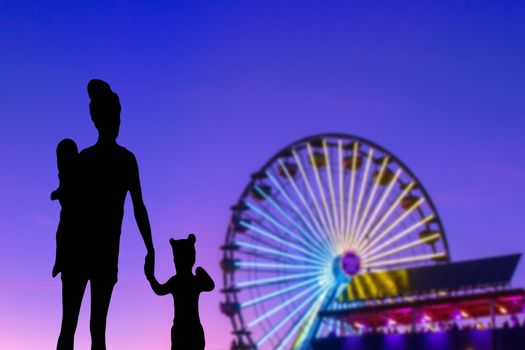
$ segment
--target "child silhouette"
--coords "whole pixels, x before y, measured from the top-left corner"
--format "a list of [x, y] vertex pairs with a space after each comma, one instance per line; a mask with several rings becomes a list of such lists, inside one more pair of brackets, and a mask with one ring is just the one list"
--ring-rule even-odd
[[193, 269], [196, 254], [195, 247], [196, 235], [190, 234], [187, 239], [170, 240], [173, 251], [176, 275], [171, 277], [166, 283], [160, 284], [154, 276], [154, 267], [152, 263], [146, 263], [145, 268], [146, 275], [154, 292], [158, 295], [172, 294], [174, 299], [174, 304], [175, 314], [171, 334], [171, 350], [203, 350], [205, 347], [205, 341], [203, 329], [199, 317], [198, 302], [200, 293], [212, 291], [215, 285], [213, 281], [206, 271], [200, 266], [196, 268], [195, 275], [193, 273]]
[[57, 163], [59, 174], [59, 187], [51, 193], [51, 200], [59, 200], [61, 207], [60, 220], [57, 231], [56, 238], [56, 252], [55, 261], [52, 272], [52, 277], [56, 277], [58, 273], [63, 272], [65, 256], [65, 241], [67, 233], [63, 232], [70, 229], [72, 219], [72, 196], [75, 167], [79, 153], [76, 143], [70, 139], [63, 139], [57, 146], [56, 152], [57, 156]]

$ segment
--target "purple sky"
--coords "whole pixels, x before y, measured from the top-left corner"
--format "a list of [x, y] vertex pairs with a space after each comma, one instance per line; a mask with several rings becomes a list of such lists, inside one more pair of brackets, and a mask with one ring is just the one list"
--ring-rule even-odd
[[[218, 262], [230, 211], [251, 175], [279, 149], [304, 136], [324, 132], [339, 132], [360, 135], [385, 147], [402, 159], [424, 183], [442, 216], [454, 261], [524, 251], [525, 175], [525, 2], [452, 1], [376, 2], [350, 1], [175, 1], [112, 2], [103, 6], [89, 1], [59, 2], [1, 1], [0, 6], [0, 165], [0, 233], [0, 349], [53, 349], [60, 323], [60, 280], [51, 278], [59, 206], [48, 198], [57, 183], [54, 149], [60, 138], [71, 137], [83, 148], [95, 143], [96, 133], [89, 118], [86, 85], [90, 78], [106, 79], [120, 96], [123, 108], [120, 143], [135, 153], [139, 162], [143, 191], [153, 229], [159, 279], [168, 278], [174, 271], [168, 238], [197, 233], [197, 262], [208, 270], [218, 285], [215, 292], [201, 296], [201, 317], [206, 330], [208, 350], [228, 348], [230, 323], [218, 310], [222, 277]], [[109, 315], [108, 344], [110, 349], [167, 349], [172, 316], [172, 298], [152, 294], [142, 272], [145, 251], [132, 216], [131, 204], [127, 202], [121, 243], [120, 272]], [[89, 298], [85, 298], [77, 339], [78, 349], [89, 349]], [[525, 270], [522, 263], [514, 279], [516, 285], [525, 287]]]

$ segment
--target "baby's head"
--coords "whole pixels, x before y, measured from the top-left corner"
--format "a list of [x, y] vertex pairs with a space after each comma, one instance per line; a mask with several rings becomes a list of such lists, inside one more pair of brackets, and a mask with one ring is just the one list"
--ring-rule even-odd
[[76, 144], [73, 140], [69, 139], [64, 139], [59, 142], [56, 149], [57, 163], [59, 171], [64, 169], [71, 165], [71, 164], [78, 155], [78, 149]]
[[190, 270], [191, 271], [195, 263], [196, 252], [195, 249], [195, 244], [196, 238], [194, 234], [189, 234], [187, 239], [182, 239], [176, 240], [172, 238], [170, 241], [173, 251], [175, 267], [178, 272], [186, 270]]

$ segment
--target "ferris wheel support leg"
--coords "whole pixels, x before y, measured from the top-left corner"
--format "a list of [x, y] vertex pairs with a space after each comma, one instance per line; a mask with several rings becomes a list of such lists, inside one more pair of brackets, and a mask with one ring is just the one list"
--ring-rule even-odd
[[[312, 343], [317, 335], [320, 326], [322, 321], [319, 315], [317, 315], [313, 323], [305, 340], [302, 344], [297, 350], [313, 350]], [[326, 295], [325, 299], [320, 308], [320, 312], [325, 311], [328, 307], [333, 302], [336, 297], [339, 290], [339, 285], [335, 285]]]

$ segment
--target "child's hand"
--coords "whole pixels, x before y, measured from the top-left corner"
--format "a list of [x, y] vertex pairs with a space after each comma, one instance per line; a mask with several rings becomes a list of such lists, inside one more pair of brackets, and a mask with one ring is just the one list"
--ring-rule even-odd
[[52, 277], [55, 278], [58, 274], [58, 273], [62, 272], [59, 270], [61, 270], [58, 264], [56, 262], [55, 265], [53, 267], [52, 273]]

